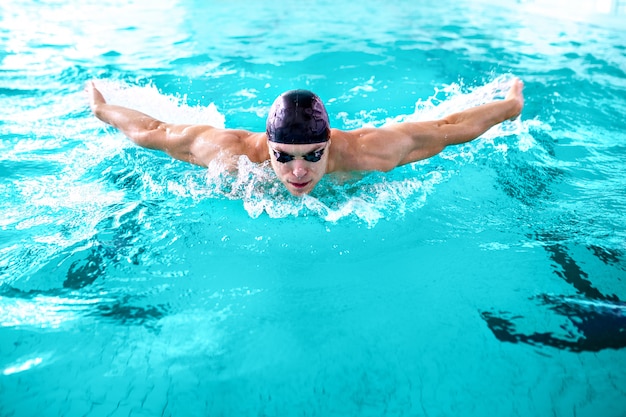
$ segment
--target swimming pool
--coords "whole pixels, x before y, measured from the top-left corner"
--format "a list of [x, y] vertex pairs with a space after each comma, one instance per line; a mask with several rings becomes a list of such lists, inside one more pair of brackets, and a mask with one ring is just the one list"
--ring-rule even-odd
[[[626, 106], [626, 33], [616, 25], [539, 14], [522, 5], [512, 8], [481, 2], [441, 2], [430, 8], [408, 0], [382, 6], [377, 2], [315, 2], [313, 9], [285, 0], [254, 6], [239, 0], [221, 4], [182, 0], [167, 5], [140, 0], [9, 2], [0, 5], [0, 194], [0, 416], [231, 416], [235, 415], [378, 416], [546, 416], [623, 416], [626, 380], [626, 243], [626, 134], [622, 125]], [[290, 197], [267, 169], [242, 161], [237, 178], [227, 177], [216, 167], [200, 169], [135, 146], [89, 114], [84, 89], [86, 81], [97, 78], [109, 100], [134, 106], [172, 122], [201, 122], [261, 131], [267, 110], [278, 93], [297, 86], [312, 89], [326, 101], [333, 126], [345, 128], [426, 119], [494, 99], [513, 75], [525, 80], [526, 107], [520, 120], [499, 126], [471, 144], [450, 148], [432, 160], [357, 178], [328, 178], [306, 199]]]

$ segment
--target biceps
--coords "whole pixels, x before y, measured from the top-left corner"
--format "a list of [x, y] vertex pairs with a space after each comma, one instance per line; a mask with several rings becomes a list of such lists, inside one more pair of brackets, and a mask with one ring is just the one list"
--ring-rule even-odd
[[438, 122], [425, 123], [421, 123], [398, 125], [394, 133], [390, 138], [390, 147], [394, 155], [389, 158], [396, 158], [396, 165], [402, 165], [431, 157], [440, 153], [446, 147], [446, 138]]
[[416, 152], [412, 137], [404, 132], [394, 129], [383, 128], [379, 129], [372, 129], [365, 134], [360, 134], [355, 141], [356, 145], [352, 151], [358, 161], [360, 170], [364, 170], [389, 171], [398, 166], [411, 162], [412, 153]]

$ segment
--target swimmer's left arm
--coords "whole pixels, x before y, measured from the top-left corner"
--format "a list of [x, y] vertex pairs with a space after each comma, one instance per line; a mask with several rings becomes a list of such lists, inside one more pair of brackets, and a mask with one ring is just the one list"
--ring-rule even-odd
[[440, 120], [413, 124], [414, 132], [411, 132], [411, 123], [406, 126], [399, 124], [398, 129], [403, 130], [413, 137], [414, 147], [398, 165], [409, 163], [436, 155], [447, 146], [461, 144], [474, 140], [494, 126], [508, 120], [518, 117], [522, 110], [524, 103], [522, 90], [523, 84], [520, 79], [515, 79], [505, 99], [488, 103], [456, 113], [450, 115]]
[[520, 114], [524, 103], [522, 91], [523, 83], [515, 78], [505, 99], [485, 104], [456, 113], [439, 120], [422, 122], [407, 122], [381, 128], [365, 128], [343, 133], [338, 131], [337, 136], [345, 138], [343, 148], [338, 147], [338, 156], [331, 167], [332, 170], [369, 170], [388, 171], [398, 166], [429, 158], [438, 154], [447, 146], [465, 143], [475, 139], [494, 126], [506, 120], [515, 118]]

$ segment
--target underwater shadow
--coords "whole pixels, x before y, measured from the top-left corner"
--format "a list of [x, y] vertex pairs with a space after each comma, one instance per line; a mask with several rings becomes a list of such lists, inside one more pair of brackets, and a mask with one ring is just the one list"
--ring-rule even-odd
[[150, 208], [147, 203], [141, 203], [126, 212], [123, 207], [112, 207], [113, 214], [100, 222], [98, 228], [99, 232], [95, 235], [65, 248], [47, 260], [46, 264], [30, 277], [30, 281], [39, 285], [21, 288], [8, 283], [0, 283], [0, 298], [4, 296], [9, 304], [11, 299], [27, 301], [35, 306], [50, 304], [63, 310], [74, 310], [82, 315], [111, 320], [123, 325], [135, 324], [152, 329], [157, 327], [155, 323], [168, 314], [168, 306], [141, 305], [138, 301], [141, 295], [123, 294], [107, 285], [107, 281], [113, 276], [114, 270], [127, 270], [129, 266], [142, 266], [145, 253], [150, 250], [142, 240], [141, 211]]
[[[523, 343], [536, 346], [545, 346], [575, 352], [596, 352], [606, 349], [619, 349], [626, 348], [626, 302], [619, 299], [617, 295], [607, 295], [598, 290], [589, 279], [589, 276], [568, 253], [564, 244], [546, 244], [545, 249], [556, 266], [554, 273], [574, 288], [578, 294], [574, 296], [557, 296], [545, 294], [530, 298], [565, 319], [557, 333], [549, 331], [526, 333], [517, 330], [516, 322], [525, 318], [521, 316], [513, 316], [505, 312], [495, 312], [482, 311], [480, 315], [496, 338], [502, 342], [515, 343]], [[611, 265], [619, 261], [621, 254], [614, 251], [608, 252], [597, 247], [588, 247], [592, 254], [605, 263]]]

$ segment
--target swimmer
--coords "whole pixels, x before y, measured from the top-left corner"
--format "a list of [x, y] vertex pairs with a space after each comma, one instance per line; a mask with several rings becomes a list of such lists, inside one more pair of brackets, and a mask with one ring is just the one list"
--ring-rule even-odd
[[205, 167], [215, 159], [235, 167], [239, 156], [246, 155], [254, 164], [269, 161], [277, 176], [291, 194], [298, 196], [309, 193], [325, 174], [336, 172], [371, 171], [389, 171], [399, 166], [435, 156], [448, 146], [472, 141], [497, 124], [518, 117], [524, 105], [522, 80], [514, 79], [505, 98], [449, 115], [439, 120], [416, 122], [404, 122], [378, 128], [364, 127], [348, 131], [330, 127], [327, 113], [323, 103], [318, 96], [308, 90], [294, 90], [283, 93], [272, 104], [267, 119], [265, 132], [254, 132], [238, 129], [225, 129], [204, 125], [171, 124], [154, 118], [136, 110], [108, 103], [92, 81], [87, 86], [92, 111], [98, 119], [118, 129], [137, 145], [165, 152], [174, 158]]

